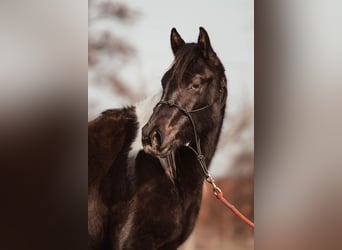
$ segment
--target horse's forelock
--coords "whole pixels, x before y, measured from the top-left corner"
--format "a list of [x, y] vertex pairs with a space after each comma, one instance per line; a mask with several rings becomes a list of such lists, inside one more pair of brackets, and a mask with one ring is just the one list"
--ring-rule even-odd
[[[171, 79], [174, 79], [177, 85], [179, 86], [186, 76], [192, 74], [194, 69], [194, 65], [198, 62], [201, 57], [202, 59], [210, 64], [210, 62], [204, 58], [202, 52], [202, 48], [198, 44], [194, 43], [189, 43], [181, 47], [177, 53], [175, 57], [172, 69]], [[224, 75], [224, 68], [218, 58], [215, 64], [211, 66], [215, 69], [220, 77]]]
[[188, 72], [191, 71], [192, 67], [198, 60], [201, 54], [201, 52], [199, 46], [195, 44], [185, 44], [177, 53], [174, 61], [173, 68], [172, 77], [176, 82], [178, 86], [179, 86], [184, 78], [186, 73], [190, 73]]

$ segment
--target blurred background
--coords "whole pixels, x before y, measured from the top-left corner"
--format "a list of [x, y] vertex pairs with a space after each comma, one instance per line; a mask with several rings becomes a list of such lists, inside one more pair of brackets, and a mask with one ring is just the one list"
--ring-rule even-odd
[[[255, 32], [253, 33], [253, 2], [239, 1], [173, 1], [169, 3], [160, 1], [126, 2], [113, 8], [110, 3], [99, 9], [100, 2], [38, 0], [22, 1], [0, 1], [0, 190], [1, 194], [0, 233], [1, 249], [87, 249], [87, 121], [107, 107], [119, 107], [149, 95], [160, 87], [160, 78], [172, 61], [169, 37], [170, 28], [175, 26], [186, 41], [196, 41], [200, 24], [208, 30], [213, 46], [225, 65], [229, 82], [229, 96], [226, 121], [220, 146], [212, 170], [224, 189], [227, 197], [256, 222], [255, 243], [249, 229], [238, 221], [217, 202], [210, 192], [204, 191], [204, 205], [200, 215], [198, 226], [187, 245], [188, 249], [252, 249], [272, 250], [305, 249], [341, 250], [342, 212], [341, 186], [342, 166], [341, 142], [342, 50], [342, 2], [338, 0], [319, 0], [311, 1], [295, 0], [281, 1], [261, 0], [255, 1]], [[254, 175], [255, 205], [253, 210], [252, 164], [248, 164], [253, 154], [244, 143], [253, 143], [244, 133], [247, 124], [252, 127], [249, 112], [253, 113], [253, 52], [255, 56], [255, 168]], [[109, 81], [107, 75], [116, 76], [116, 81]], [[114, 37], [106, 39], [102, 31]], [[256, 47], [253, 51], [253, 34]], [[252, 131], [245, 133], [253, 138]], [[140, 86], [131, 88], [131, 83]], [[222, 155], [222, 148], [228, 148]]]
[[[250, 0], [208, 1], [146, 1], [130, 0], [124, 1], [90, 0], [88, 16], [89, 20], [88, 47], [88, 121], [94, 118], [107, 108], [119, 108], [133, 104], [161, 90], [161, 78], [173, 61], [169, 38], [172, 26], [176, 28], [186, 42], [196, 42], [200, 25], [208, 31], [212, 45], [225, 67], [228, 80], [228, 106], [219, 145], [210, 170], [228, 199], [249, 218], [254, 220], [254, 95], [254, 2]], [[213, 195], [210, 187], [205, 185], [202, 206], [197, 225], [192, 235], [181, 249], [254, 249], [253, 231], [219, 203]]]

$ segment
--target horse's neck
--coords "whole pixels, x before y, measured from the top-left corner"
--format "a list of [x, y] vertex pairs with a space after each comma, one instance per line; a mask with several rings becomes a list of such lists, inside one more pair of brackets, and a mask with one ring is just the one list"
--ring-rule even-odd
[[213, 157], [216, 150], [216, 149], [218, 142], [218, 137], [219, 131], [217, 128], [217, 131], [213, 132], [210, 133], [212, 134], [206, 137], [207, 138], [202, 139], [203, 143], [200, 143], [203, 145], [201, 145], [203, 152], [206, 157], [207, 158], [211, 160]]
[[131, 149], [129, 153], [129, 158], [134, 159], [137, 155], [140, 150], [142, 150], [142, 145], [141, 141], [142, 141], [141, 135], [142, 127], [147, 123], [153, 112], [153, 109], [160, 99], [162, 94], [162, 91], [160, 91], [150, 97], [143, 100], [137, 104], [135, 106], [136, 115], [137, 119], [138, 126], [138, 131], [137, 135], [135, 139], [132, 143], [131, 145]]
[[[203, 170], [198, 161], [197, 156], [193, 151], [187, 148], [183, 148], [179, 154], [176, 169], [177, 167], [177, 178], [179, 178], [187, 180], [191, 179], [191, 183], [193, 184], [191, 188], [194, 189], [203, 183], [205, 176]], [[224, 112], [224, 108], [220, 110], [222, 116], [216, 121], [216, 125], [214, 128], [204, 135], [200, 136], [200, 145], [202, 153], [205, 157], [208, 169], [213, 157], [217, 146], [219, 137], [221, 130], [223, 120]], [[196, 149], [196, 145], [192, 144], [192, 148]]]
[[200, 136], [200, 143], [201, 149], [203, 154], [207, 160], [208, 166], [211, 161], [213, 157], [217, 147], [220, 133], [221, 133], [222, 124], [223, 122], [225, 106], [220, 110], [221, 114], [221, 115], [216, 122], [216, 126], [204, 136]]

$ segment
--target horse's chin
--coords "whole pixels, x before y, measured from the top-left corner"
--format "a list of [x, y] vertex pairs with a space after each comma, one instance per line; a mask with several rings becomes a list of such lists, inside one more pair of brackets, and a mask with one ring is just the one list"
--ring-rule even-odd
[[175, 153], [172, 146], [168, 148], [164, 148], [161, 152], [155, 149], [149, 145], [145, 145], [147, 146], [144, 146], [144, 152], [153, 156], [159, 159], [161, 165], [169, 179], [174, 183], [174, 181], [176, 174], [176, 173]]
[[165, 157], [158, 157], [160, 162], [160, 163], [169, 179], [174, 183], [174, 180], [176, 176], [176, 168], [175, 155], [174, 151], [172, 151]]

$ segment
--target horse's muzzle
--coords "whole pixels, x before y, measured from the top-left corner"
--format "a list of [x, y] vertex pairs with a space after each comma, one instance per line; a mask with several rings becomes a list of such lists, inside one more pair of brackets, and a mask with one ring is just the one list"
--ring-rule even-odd
[[144, 134], [143, 132], [142, 138], [142, 142], [144, 146], [147, 145], [149, 145], [153, 147], [154, 148], [158, 148], [162, 143], [162, 138], [161, 133], [157, 130], [153, 130], [153, 131], [147, 134]]
[[144, 149], [145, 152], [153, 155], [156, 156], [162, 157], [168, 153], [170, 147], [169, 146], [171, 145], [164, 145], [165, 143], [168, 144], [164, 139], [165, 139], [161, 131], [156, 128], [155, 127], [151, 129], [148, 125], [145, 125], [142, 130], [142, 142]]

